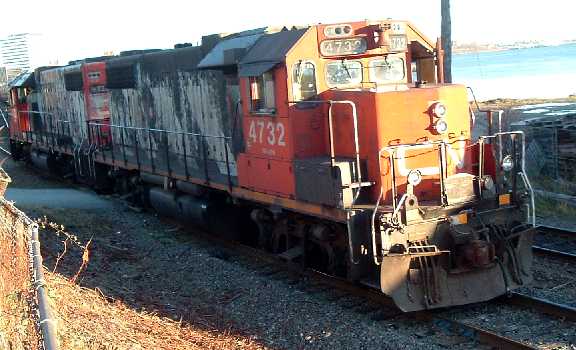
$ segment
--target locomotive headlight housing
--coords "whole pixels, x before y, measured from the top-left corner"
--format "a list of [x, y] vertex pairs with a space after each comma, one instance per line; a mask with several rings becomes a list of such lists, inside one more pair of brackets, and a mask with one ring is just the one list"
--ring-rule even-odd
[[507, 172], [511, 171], [514, 166], [514, 161], [512, 156], [510, 155], [506, 155], [502, 160], [501, 164], [501, 168], [506, 172]]
[[412, 170], [408, 173], [407, 178], [408, 183], [412, 185], [412, 186], [416, 186], [420, 183], [422, 179], [422, 175], [420, 171], [418, 170]]
[[443, 118], [446, 116], [447, 112], [447, 108], [444, 104], [440, 102], [437, 102], [433, 104], [432, 109], [432, 113], [435, 117], [439, 118]]
[[448, 130], [448, 125], [446, 121], [442, 119], [438, 119], [434, 125], [434, 128], [437, 133], [442, 134], [446, 133]]

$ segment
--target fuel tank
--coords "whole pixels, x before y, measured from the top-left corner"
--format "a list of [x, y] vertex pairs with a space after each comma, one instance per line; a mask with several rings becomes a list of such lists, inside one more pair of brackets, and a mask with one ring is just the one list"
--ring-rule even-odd
[[161, 215], [173, 218], [183, 223], [191, 225], [210, 232], [218, 236], [233, 240], [239, 239], [241, 231], [246, 225], [246, 221], [245, 217], [249, 217], [246, 213], [221, 199], [205, 197], [197, 197], [184, 193], [171, 190], [165, 190], [159, 187], [154, 187], [149, 189], [148, 193], [150, 205]]
[[151, 206], [159, 213], [165, 216], [174, 218], [193, 225], [205, 228], [209, 227], [210, 217], [209, 213], [211, 206], [209, 201], [201, 198], [195, 197], [189, 195], [167, 190], [158, 187], [154, 187], [149, 190], [149, 198]]
[[52, 162], [53, 162], [49, 154], [35, 150], [33, 150], [30, 154], [30, 159], [33, 165], [37, 168], [46, 172], [52, 172], [53, 167], [52, 166]]

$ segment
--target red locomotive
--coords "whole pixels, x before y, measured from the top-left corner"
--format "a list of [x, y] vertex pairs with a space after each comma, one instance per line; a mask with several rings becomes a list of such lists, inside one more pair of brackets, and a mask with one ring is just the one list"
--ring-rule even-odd
[[523, 171], [524, 141], [521, 132], [503, 132], [471, 140], [472, 116], [465, 86], [443, 83], [441, 51], [409, 22], [388, 20], [309, 26], [304, 28], [264, 28], [228, 35], [204, 36], [200, 46], [181, 47], [171, 50], [127, 52], [117, 56], [81, 60], [64, 67], [49, 67], [36, 70], [29, 79], [12, 88], [11, 148], [15, 157], [28, 159], [42, 169], [72, 175], [101, 189], [130, 193], [162, 212], [210, 229], [216, 233], [232, 232], [231, 226], [248, 225], [238, 240], [248, 241], [292, 261], [377, 288], [394, 299], [402, 310], [409, 311], [470, 303], [491, 299], [531, 281], [531, 246], [534, 212], [530, 185]]

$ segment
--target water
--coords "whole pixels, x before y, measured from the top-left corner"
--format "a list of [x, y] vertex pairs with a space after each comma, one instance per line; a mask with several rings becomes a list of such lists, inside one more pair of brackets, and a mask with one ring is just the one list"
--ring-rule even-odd
[[455, 83], [460, 83], [473, 88], [477, 98], [483, 100], [498, 98], [550, 98], [567, 97], [572, 94], [576, 94], [576, 43], [556, 46], [519, 49], [505, 51], [458, 54], [453, 56], [453, 79]]

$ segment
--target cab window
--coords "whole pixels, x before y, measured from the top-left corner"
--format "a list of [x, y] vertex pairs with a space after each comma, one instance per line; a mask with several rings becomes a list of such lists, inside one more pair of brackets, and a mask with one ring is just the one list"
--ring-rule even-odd
[[266, 72], [261, 75], [256, 77], [250, 77], [251, 108], [251, 112], [262, 113], [275, 113], [275, 105], [274, 81], [272, 72]]
[[309, 99], [317, 95], [316, 78], [315, 69], [315, 65], [311, 62], [303, 62], [301, 61], [293, 65], [292, 74], [292, 79], [293, 97], [294, 101], [300, 101], [304, 100]]
[[397, 82], [401, 82], [405, 80], [406, 76], [405, 62], [402, 58], [398, 57], [384, 57], [382, 58], [378, 58], [370, 61], [369, 69], [371, 78], [372, 81], [378, 84], [392, 83]]
[[329, 87], [346, 87], [359, 84], [362, 82], [362, 65], [360, 61], [347, 61], [343, 60], [341, 61], [335, 61], [326, 64], [326, 82]]

